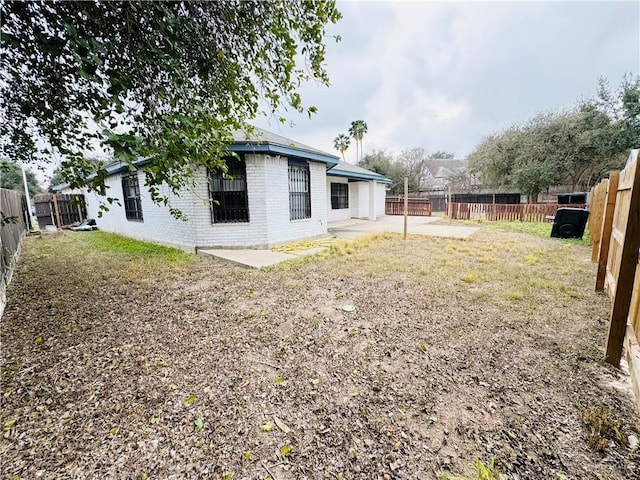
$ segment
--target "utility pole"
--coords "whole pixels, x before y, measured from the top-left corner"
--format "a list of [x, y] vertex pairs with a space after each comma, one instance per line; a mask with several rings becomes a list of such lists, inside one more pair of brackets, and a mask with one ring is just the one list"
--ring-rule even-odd
[[31, 208], [31, 204], [27, 181], [26, 172], [24, 165], [21, 165], [23, 181], [24, 188], [26, 199], [27, 206], [27, 210], [24, 221], [28, 230], [33, 230], [33, 222]]
[[29, 207], [30, 209], [30, 197], [29, 193], [27, 180], [25, 167], [21, 164], [22, 174], [23, 180], [24, 190]]

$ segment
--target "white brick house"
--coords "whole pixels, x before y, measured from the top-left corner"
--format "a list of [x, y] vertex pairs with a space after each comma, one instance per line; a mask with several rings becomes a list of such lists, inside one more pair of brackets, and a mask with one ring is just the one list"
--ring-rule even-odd
[[326, 234], [328, 222], [352, 217], [373, 219], [384, 214], [385, 186], [391, 181], [380, 175], [339, 161], [337, 157], [291, 140], [256, 128], [252, 138], [247, 140], [239, 134], [230, 149], [239, 155], [240, 161], [228, 159], [230, 178], [207, 172], [203, 167], [196, 172], [196, 185], [177, 196], [169, 195], [172, 206], [181, 210], [187, 217], [187, 221], [175, 219], [166, 208], [152, 203], [148, 189], [144, 185], [143, 161], [137, 162], [138, 171], [130, 172], [127, 165], [119, 163], [108, 167], [106, 196], [119, 199], [121, 206], [114, 204], [98, 219], [99, 205], [107, 198], [91, 193], [85, 193], [88, 216], [97, 219], [99, 229], [192, 251], [202, 248], [223, 247], [248, 247], [261, 248]]
[[[327, 171], [327, 195], [328, 221], [334, 221], [355, 218], [374, 220], [378, 217], [385, 215], [385, 208], [386, 188], [393, 182], [384, 176], [363, 168], [343, 162], [339, 163]], [[336, 184], [346, 185], [338, 188]]]

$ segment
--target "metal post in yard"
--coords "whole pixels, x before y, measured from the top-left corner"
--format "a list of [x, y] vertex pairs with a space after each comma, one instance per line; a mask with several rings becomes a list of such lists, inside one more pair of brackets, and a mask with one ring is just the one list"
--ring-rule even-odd
[[452, 206], [451, 201], [452, 203], [451, 191], [451, 187], [452, 186], [448, 185], [448, 192], [447, 190], [448, 198], [448, 211], [449, 223], [453, 222], [452, 221]]
[[405, 241], [407, 237], [407, 233], [408, 211], [408, 177], [405, 176], [404, 179], [404, 234], [403, 238]]

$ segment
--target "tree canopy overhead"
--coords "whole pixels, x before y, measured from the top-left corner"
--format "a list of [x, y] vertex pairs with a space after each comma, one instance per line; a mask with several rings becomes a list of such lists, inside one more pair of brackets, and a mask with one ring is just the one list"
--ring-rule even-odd
[[[392, 180], [390, 191], [391, 194], [399, 194], [404, 192], [404, 177], [409, 176], [409, 172], [406, 166], [399, 160], [395, 159], [393, 155], [382, 149], [378, 150], [374, 150], [365, 156], [357, 165], [382, 175]], [[409, 182], [410, 191], [415, 191], [415, 181], [410, 177]]]
[[[0, 188], [15, 190], [22, 192], [24, 192], [24, 181], [22, 171], [22, 167], [16, 163], [2, 159], [0, 159]], [[25, 173], [30, 198], [43, 191], [35, 175], [31, 170], [27, 169]]]
[[[168, 203], [159, 186], [165, 183], [175, 193], [190, 182], [193, 166], [225, 169], [223, 156], [233, 130], [248, 129], [247, 123], [261, 113], [274, 114], [290, 108], [300, 112], [315, 113], [315, 107], [305, 107], [298, 91], [302, 83], [312, 79], [328, 86], [328, 77], [324, 67], [326, 27], [342, 18], [333, 0], [311, 2], [298, 0], [200, 2], [187, 0], [179, 2], [109, 1], [0, 2], [1, 27], [0, 68], [4, 75], [0, 87], [1, 131], [0, 152], [16, 161], [47, 162], [54, 153], [63, 155], [62, 176], [73, 187], [82, 187], [95, 167], [84, 157], [100, 143], [112, 150], [115, 159], [130, 163], [141, 157], [150, 159], [144, 170], [153, 201]], [[102, 164], [87, 187], [98, 192], [103, 186], [106, 171]]]
[[391, 194], [402, 194], [404, 191], [404, 177], [408, 177], [408, 187], [410, 192], [415, 193], [419, 193], [433, 178], [430, 168], [428, 164], [431, 157], [423, 148], [418, 147], [410, 149], [405, 149], [396, 157], [384, 150], [374, 150], [365, 156], [357, 165], [385, 176], [393, 181], [389, 189]]
[[610, 92], [606, 80], [600, 80], [597, 97], [583, 102], [566, 111], [540, 114], [520, 125], [515, 125], [500, 133], [487, 137], [468, 157], [470, 173], [479, 174], [486, 186], [497, 187], [511, 186], [517, 188], [535, 202], [539, 193], [554, 185], [565, 185], [570, 189], [584, 188], [588, 189], [611, 170], [622, 167], [630, 149], [640, 147], [640, 77], [625, 76], [617, 92]]

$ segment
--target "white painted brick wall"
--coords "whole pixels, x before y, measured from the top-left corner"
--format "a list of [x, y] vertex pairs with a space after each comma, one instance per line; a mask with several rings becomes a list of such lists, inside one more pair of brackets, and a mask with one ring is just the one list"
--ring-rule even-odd
[[[369, 194], [370, 182], [366, 181], [359, 181], [350, 183], [349, 199], [350, 203], [350, 210], [351, 218], [369, 219]], [[382, 184], [375, 182], [375, 209], [376, 217], [384, 216], [385, 212], [385, 207], [386, 187]]]
[[360, 182], [351, 182], [349, 185], [349, 193], [350, 215], [351, 218], [359, 218], [359, 186]]
[[348, 179], [344, 178], [327, 176], [327, 208], [328, 222], [351, 219], [352, 196], [351, 189], [350, 187], [348, 191], [349, 195], [349, 208], [343, 209], [332, 209], [331, 202], [331, 183], [336, 183], [349, 184]]
[[358, 188], [358, 211], [357, 218], [368, 219], [369, 213], [369, 182], [357, 182]]
[[[288, 161], [286, 157], [257, 154], [245, 156], [247, 168], [247, 184], [250, 222], [246, 223], [211, 224], [208, 204], [196, 203], [194, 218], [197, 218], [197, 243], [199, 247], [271, 247], [277, 244], [289, 242], [326, 233], [327, 214], [326, 209], [326, 169], [324, 164], [316, 162], [309, 162], [311, 187], [312, 218], [290, 222], [289, 202]], [[202, 188], [202, 192], [206, 192], [206, 182]]]
[[112, 204], [102, 218], [98, 218], [99, 203], [107, 198], [85, 192], [89, 218], [95, 218], [100, 229], [106, 231], [193, 251], [198, 247], [266, 247], [324, 234], [327, 230], [327, 191], [326, 168], [323, 163], [309, 162], [310, 171], [312, 214], [310, 219], [290, 221], [289, 204], [288, 159], [280, 156], [246, 155], [248, 200], [250, 222], [213, 224], [211, 218], [206, 170], [202, 168], [196, 172], [196, 185], [179, 196], [170, 196], [173, 206], [180, 209], [188, 217], [186, 222], [173, 218], [167, 208], [153, 204], [148, 191], [144, 184], [144, 174], [140, 171], [138, 177], [140, 186], [143, 221], [128, 220], [124, 213], [121, 179], [123, 174], [116, 174], [106, 178], [107, 196], [118, 198], [122, 205]]
[[327, 233], [327, 216], [326, 199], [327, 195], [326, 182], [326, 164], [315, 162], [309, 162], [311, 191], [311, 218], [291, 221], [289, 206], [288, 159], [284, 157], [269, 157], [267, 160], [266, 177], [269, 187], [266, 197], [268, 222], [267, 227], [269, 244], [273, 245], [321, 235]]
[[384, 184], [376, 183], [376, 217], [380, 217], [385, 215], [386, 187]]
[[[100, 202], [106, 203], [106, 197], [102, 197], [94, 193], [85, 193], [85, 198], [87, 202], [87, 211], [89, 218], [95, 218], [99, 229], [128, 236], [136, 239], [145, 240], [176, 247], [191, 251], [195, 251], [195, 226], [193, 222], [177, 220], [169, 213], [168, 208], [159, 206], [152, 202], [148, 189], [144, 184], [144, 173], [139, 170], [138, 175], [143, 216], [143, 221], [133, 220], [128, 220], [125, 214], [121, 179], [123, 174], [115, 174], [108, 177], [105, 182], [107, 189], [106, 196], [119, 199], [121, 205], [114, 204], [108, 205], [109, 211], [103, 213], [102, 217], [98, 219], [98, 214]], [[193, 211], [193, 196], [187, 193], [180, 196], [169, 195], [172, 205], [180, 210], [190, 218]], [[168, 187], [162, 187], [161, 192], [169, 194]]]
[[266, 193], [265, 165], [263, 155], [246, 155], [247, 190], [249, 211], [249, 222], [227, 223], [212, 223], [210, 209], [208, 201], [208, 188], [205, 169], [199, 169], [198, 174], [200, 180], [197, 190], [199, 201], [195, 202], [193, 220], [196, 225], [196, 242], [199, 247], [242, 247], [246, 246], [261, 247], [268, 246], [266, 211], [265, 197]]

